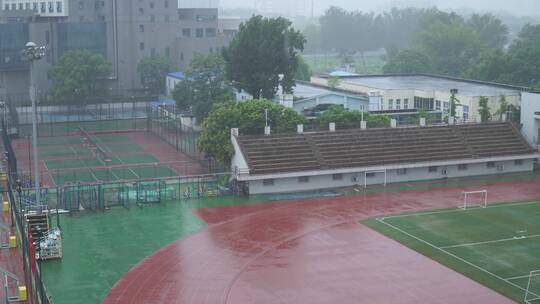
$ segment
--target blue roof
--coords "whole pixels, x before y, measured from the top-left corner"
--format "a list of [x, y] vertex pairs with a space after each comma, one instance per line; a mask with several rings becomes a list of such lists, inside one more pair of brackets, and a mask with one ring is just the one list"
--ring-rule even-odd
[[176, 72], [172, 73], [169, 73], [168, 76], [171, 77], [181, 80], [185, 79], [185, 74], [182, 72]]
[[345, 71], [333, 71], [335, 72], [331, 72], [329, 75], [333, 77], [338, 77], [355, 76], [360, 76], [359, 74]]

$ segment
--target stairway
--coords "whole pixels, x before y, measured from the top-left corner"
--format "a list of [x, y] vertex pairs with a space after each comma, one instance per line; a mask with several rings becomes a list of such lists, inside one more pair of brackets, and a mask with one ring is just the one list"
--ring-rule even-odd
[[49, 229], [48, 218], [46, 213], [39, 214], [26, 214], [26, 218], [30, 233], [32, 237], [32, 240], [35, 244], [35, 248], [36, 252], [39, 252], [40, 248], [39, 240], [48, 233]]

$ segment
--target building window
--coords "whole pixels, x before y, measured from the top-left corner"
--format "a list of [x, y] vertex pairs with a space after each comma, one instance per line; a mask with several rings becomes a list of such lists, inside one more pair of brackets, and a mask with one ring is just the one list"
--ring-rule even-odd
[[165, 55], [166, 57], [170, 57], [170, 49], [171, 48], [167, 47], [165, 49]]
[[62, 2], [58, 1], [57, 3], [56, 1], [56, 10], [58, 13], [62, 13], [63, 9], [63, 7]]
[[405, 168], [401, 168], [403, 169], [397, 169], [396, 171], [398, 176], [399, 175], [406, 175], [407, 173], [407, 169]]
[[164, 7], [167, 8], [169, 8], [169, 1], [167, 0], [164, 2]]
[[409, 107], [409, 101], [406, 97], [403, 102], [403, 107], [404, 109], [408, 109]]
[[298, 182], [301, 183], [309, 183], [309, 178], [310, 180], [309, 176], [300, 176], [302, 177], [298, 177]]
[[203, 36], [204, 30], [201, 28], [197, 28], [196, 31], [196, 37], [198, 38], [202, 38]]
[[516, 160], [514, 161], [514, 165], [519, 166], [523, 165], [523, 160], [521, 159]]
[[332, 179], [336, 181], [337, 180], [342, 180], [343, 178], [343, 174], [333, 174], [332, 177]]
[[150, 17], [150, 22], [153, 23], [155, 22], [155, 17], [156, 16], [152, 15]]
[[170, 20], [170, 19], [169, 15], [165, 15], [164, 19], [167, 24]]
[[150, 2], [149, 5], [149, 6], [152, 10], [154, 7], [154, 2]]
[[34, 12], [38, 12], [38, 3], [36, 2], [31, 6], [33, 6], [33, 10]]
[[183, 61], [184, 59], [184, 54], [182, 51], [180, 54], [180, 61]]
[[433, 110], [434, 108], [434, 99], [432, 98], [426, 98], [414, 96], [414, 108], [416, 109], [420, 109], [422, 108], [428, 110]]
[[437, 110], [441, 110], [441, 102], [440, 100], [436, 100], [435, 103], [435, 109]]
[[206, 35], [206, 37], [216, 37], [216, 29], [214, 28], [207, 28], [205, 29]]
[[274, 184], [274, 179], [264, 179], [263, 182], [263, 186], [273, 186]]
[[443, 102], [443, 111], [446, 115], [449, 111], [449, 102]]
[[151, 48], [151, 55], [153, 58], [156, 54], [156, 52], [155, 48]]
[[389, 110], [393, 110], [393, 99], [389, 99], [388, 102], [388, 108]]
[[78, 4], [78, 8], [82, 10], [83, 8], [84, 10], [84, 1], [79, 1]]
[[145, 30], [145, 28], [143, 24], [140, 24], [139, 27], [139, 32], [143, 33]]
[[438, 171], [438, 167], [436, 166], [431, 166], [428, 168], [428, 172], [431, 173], [436, 173]]
[[400, 110], [401, 108], [401, 101], [402, 100], [398, 99], [396, 101], [396, 110]]
[[494, 162], [487, 162], [486, 167], [489, 168], [494, 168], [496, 167], [496, 163]]
[[105, 16], [101, 15], [97, 18], [99, 18], [99, 21], [104, 22], [105, 20]]
[[9, 9], [9, 4], [5, 4], [4, 6], [4, 10], [8, 11]]
[[23, 3], [19, 3], [19, 10], [23, 10]]
[[459, 164], [458, 166], [458, 170], [460, 171], [464, 171], [468, 169], [468, 165], [466, 164]]
[[365, 174], [365, 177], [368, 178], [373, 178], [377, 175], [376, 174], [375, 172], [369, 172]]
[[40, 5], [40, 12], [42, 13], [46, 13], [46, 4], [45, 2], [41, 2]]
[[145, 45], [142, 41], [139, 45], [139, 48], [141, 51], [145, 49]]
[[463, 119], [464, 121], [468, 121], [469, 119], [469, 106], [464, 105], [462, 106], [463, 110]]
[[85, 16], [80, 16], [79, 18], [80, 22], [84, 22], [85, 20]]
[[139, 8], [138, 10], [139, 16], [143, 16], [144, 14], [144, 9], [143, 8]]
[[182, 36], [185, 37], [191, 37], [191, 29], [189, 28], [185, 28], [183, 29], [182, 30]]

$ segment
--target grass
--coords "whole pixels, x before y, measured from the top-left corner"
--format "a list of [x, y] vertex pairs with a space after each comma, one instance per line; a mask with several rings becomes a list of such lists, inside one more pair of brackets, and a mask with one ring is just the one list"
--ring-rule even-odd
[[[516, 301], [523, 301], [529, 272], [540, 268], [540, 206], [540, 202], [530, 202], [527, 203], [501, 204], [466, 210], [452, 209], [394, 216], [368, 220], [363, 222], [368, 226], [437, 261]], [[540, 296], [540, 275], [536, 283], [531, 290]]]
[[[337, 55], [312, 55], [308, 56], [304, 55], [303, 58], [310, 67], [314, 74], [326, 74], [341, 68], [343, 65]], [[381, 74], [383, 70], [383, 67], [386, 63], [381, 56], [364, 56], [356, 55], [352, 57], [354, 61], [352, 65], [356, 73], [361, 74]]]
[[62, 260], [53, 260], [42, 263], [45, 283], [49, 292], [52, 296], [54, 304], [86, 304], [101, 303], [112, 286], [127, 272], [145, 257], [175, 241], [186, 237], [206, 227], [205, 223], [192, 213], [191, 208], [218, 207], [232, 205], [242, 205], [262, 202], [262, 197], [243, 198], [233, 197], [221, 197], [221, 198], [184, 202], [170, 202], [154, 205], [145, 205], [143, 209], [133, 208], [129, 210], [117, 206], [104, 213], [96, 213], [79, 216], [62, 215], [60, 219], [63, 235], [64, 256]]

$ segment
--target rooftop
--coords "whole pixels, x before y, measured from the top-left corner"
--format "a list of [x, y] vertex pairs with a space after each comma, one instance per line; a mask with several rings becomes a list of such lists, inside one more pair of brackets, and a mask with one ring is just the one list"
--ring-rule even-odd
[[458, 89], [460, 95], [471, 96], [488, 96], [511, 95], [517, 95], [522, 91], [528, 89], [515, 86], [506, 85], [476, 81], [454, 78], [429, 75], [418, 75], [412, 74], [410, 75], [378, 75], [368, 76], [346, 77], [341, 78], [341, 82], [367, 86], [376, 89], [392, 90], [393, 89], [414, 89], [428, 91], [443, 91], [448, 92], [452, 89]]
[[466, 160], [494, 157], [524, 155], [531, 155], [537, 152], [528, 145], [512, 123], [490, 123], [488, 124], [452, 125], [428, 127], [371, 129], [365, 130], [358, 129], [328, 132], [278, 134], [269, 136], [257, 135], [240, 135], [238, 139], [242, 152], [248, 163], [251, 175], [289, 173], [305, 171], [343, 169], [408, 164], [439, 161]]
[[366, 97], [365, 95], [342, 90], [338, 89], [335, 89], [325, 86], [318, 85], [307, 82], [300, 81], [296, 81], [296, 84], [294, 88], [294, 96], [305, 99], [323, 95], [328, 94], [337, 94], [357, 97], [362, 98]]

